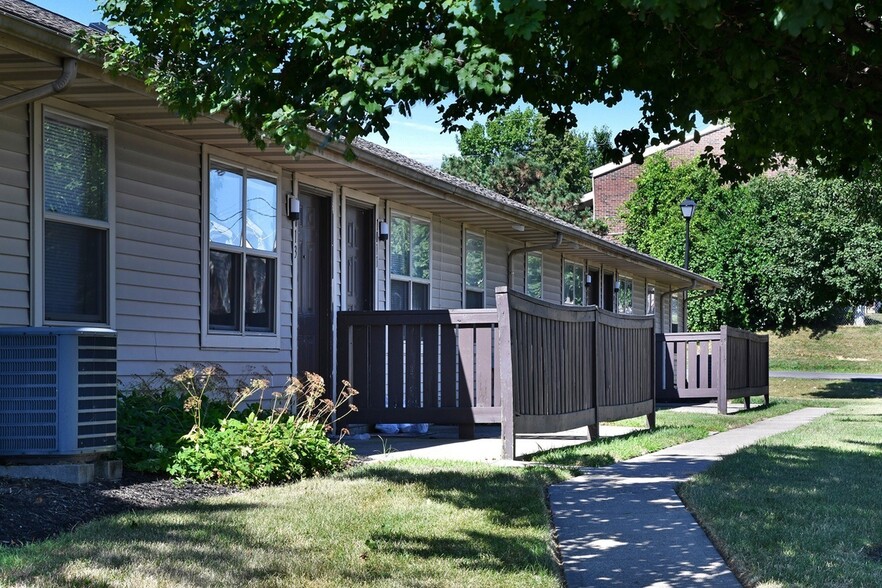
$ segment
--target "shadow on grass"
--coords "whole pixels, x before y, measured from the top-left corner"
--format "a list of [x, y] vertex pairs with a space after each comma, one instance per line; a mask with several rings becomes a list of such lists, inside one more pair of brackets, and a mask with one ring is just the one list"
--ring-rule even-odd
[[877, 380], [837, 381], [827, 382], [816, 391], [805, 393], [804, 396], [808, 397], [828, 399], [869, 399], [882, 398], [882, 381]]
[[878, 586], [882, 571], [878, 563], [856, 555], [882, 540], [882, 505], [878, 494], [880, 444], [873, 441], [842, 438], [845, 446], [852, 445], [853, 450], [827, 447], [797, 447], [786, 445], [758, 445], [749, 447], [715, 465], [706, 473], [680, 487], [679, 492], [689, 508], [709, 531], [747, 586], [766, 582], [791, 586]]
[[254, 550], [278, 551], [280, 547], [244, 531], [241, 521], [260, 508], [259, 504], [191, 503], [142, 513], [132, 513], [103, 519], [50, 542], [33, 544], [14, 550], [0, 551], [0, 585], [30, 585], [40, 578], [45, 585], [108, 586], [107, 578], [119, 579], [119, 573], [127, 575], [136, 570], [145, 578], [164, 579], [169, 585], [216, 585], [223, 580], [225, 570], [239, 570], [250, 582], [268, 579], [283, 571], [272, 557], [253, 558]]
[[418, 485], [428, 499], [449, 504], [462, 509], [475, 509], [485, 512], [492, 522], [512, 527], [539, 526], [547, 524], [547, 514], [542, 506], [545, 486], [567, 479], [568, 474], [539, 467], [510, 469], [481, 467], [469, 470], [430, 466], [422, 467], [418, 464], [408, 469], [385, 465], [373, 465], [352, 470], [345, 476], [350, 479], [364, 479], [399, 485]]

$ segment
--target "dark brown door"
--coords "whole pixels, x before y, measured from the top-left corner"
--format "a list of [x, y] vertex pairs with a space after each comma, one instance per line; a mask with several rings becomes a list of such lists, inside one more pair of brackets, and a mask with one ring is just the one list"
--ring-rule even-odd
[[374, 258], [374, 215], [371, 209], [355, 205], [351, 202], [347, 204], [345, 234], [346, 241], [345, 256], [346, 288], [346, 310], [373, 310]]
[[593, 305], [600, 306], [600, 272], [596, 270], [590, 270], [589, 268], [588, 275], [591, 279], [590, 286], [585, 290], [587, 290], [586, 294], [588, 298], [588, 304]]
[[604, 273], [603, 278], [603, 304], [602, 308], [606, 310], [613, 311], [614, 309], [614, 274], [610, 273]]
[[331, 266], [332, 262], [331, 221], [331, 195], [316, 189], [301, 187], [299, 198], [301, 205], [301, 214], [297, 234], [297, 253], [299, 257], [298, 286], [298, 319], [297, 346], [298, 369], [301, 374], [306, 371], [318, 373], [327, 379], [330, 375], [331, 365]]

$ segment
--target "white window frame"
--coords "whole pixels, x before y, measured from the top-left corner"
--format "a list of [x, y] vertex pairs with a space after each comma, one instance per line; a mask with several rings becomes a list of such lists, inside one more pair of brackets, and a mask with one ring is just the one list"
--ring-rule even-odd
[[[620, 286], [618, 292], [615, 293], [615, 301], [614, 299], [615, 311], [618, 314], [623, 314], [632, 315], [634, 307], [634, 279], [629, 276], [617, 274], [615, 280], [618, 281]], [[627, 282], [630, 283], [630, 289], [631, 293], [630, 306], [626, 308], [623, 308], [620, 297], [621, 295], [623, 282]]]
[[540, 295], [537, 299], [542, 300], [544, 293], [544, 258], [541, 252], [537, 251], [530, 252], [527, 252], [524, 259], [524, 293], [529, 296], [531, 296], [529, 286], [530, 286], [529, 279], [529, 263], [530, 257], [538, 258], [540, 263], [539, 284], [539, 291]]
[[[463, 235], [462, 267], [463, 271], [463, 283], [462, 304], [463, 308], [468, 308], [467, 303], [467, 292], [480, 292], [482, 296], [482, 308], [486, 308], [487, 262], [487, 257], [486, 253], [487, 249], [486, 236], [484, 233], [469, 229], [465, 229]], [[482, 280], [483, 285], [481, 288], [471, 287], [467, 284], [468, 250], [467, 244], [469, 237], [475, 237], [481, 239], [482, 245], [482, 257], [483, 261], [482, 268]]]
[[[281, 217], [284, 213], [282, 183], [282, 173], [281, 168], [204, 145], [202, 156], [202, 235], [201, 242], [202, 250], [201, 295], [201, 347], [206, 348], [232, 348], [277, 350], [281, 348], [281, 251], [283, 239]], [[276, 246], [273, 252], [255, 250], [255, 256], [274, 260], [275, 268], [273, 302], [274, 325], [272, 332], [246, 331], [243, 323], [239, 332], [213, 331], [209, 329], [209, 258], [211, 249], [228, 252], [241, 253], [247, 250], [245, 246], [231, 246], [211, 242], [209, 229], [210, 177], [211, 166], [216, 163], [221, 166], [241, 170], [243, 174], [243, 179], [247, 179], [248, 173], [266, 180], [276, 179]], [[243, 263], [240, 305], [244, 303], [244, 274], [245, 268]], [[243, 212], [243, 231], [246, 219]]]
[[[386, 249], [388, 279], [386, 297], [387, 309], [391, 309], [393, 296], [392, 285], [394, 281], [404, 282], [408, 283], [409, 300], [413, 301], [412, 288], [412, 283], [425, 284], [428, 289], [427, 310], [431, 310], [433, 306], [432, 301], [433, 295], [432, 286], [433, 264], [433, 227], [431, 217], [407, 211], [399, 207], [390, 207], [388, 211], [388, 221], [390, 233]], [[414, 221], [425, 223], [429, 230], [429, 256], [428, 279], [417, 278], [412, 276], [405, 276], [393, 273], [392, 266], [391, 250], [392, 246], [392, 231], [393, 223], [395, 217], [405, 219], [412, 225]], [[412, 251], [410, 251], [410, 259], [412, 267]]]
[[[32, 265], [31, 278], [32, 323], [36, 326], [78, 326], [85, 325], [116, 328], [116, 158], [113, 117], [52, 99], [32, 104], [31, 115], [31, 151], [32, 155], [31, 180], [34, 195], [31, 218]], [[47, 116], [63, 122], [67, 119], [74, 126], [80, 124], [104, 129], [107, 135], [107, 221], [102, 221], [55, 213], [46, 213], [45, 206], [43, 178], [44, 168], [43, 123]], [[48, 321], [45, 316], [45, 220], [61, 222], [78, 226], [105, 230], [107, 234], [106, 255], [106, 320], [97, 322], [73, 321]]]
[[[563, 305], [580, 306], [587, 306], [587, 289], [585, 285], [585, 282], [587, 274], [586, 264], [583, 262], [576, 261], [564, 257], [562, 260], [561, 271], [561, 300]], [[582, 303], [578, 305], [574, 302], [566, 302], [566, 271], [568, 265], [571, 265], [575, 268], [581, 268], [582, 272], [581, 286], [582, 292]], [[574, 289], [576, 286], [575, 281], [574, 283]]]

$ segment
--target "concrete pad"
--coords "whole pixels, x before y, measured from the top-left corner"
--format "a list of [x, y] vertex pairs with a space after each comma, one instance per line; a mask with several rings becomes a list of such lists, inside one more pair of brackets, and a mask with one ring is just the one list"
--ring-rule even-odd
[[[476, 428], [477, 439], [463, 440], [456, 438], [456, 427], [434, 427], [430, 435], [417, 437], [395, 436], [372, 436], [367, 440], [344, 438], [344, 442], [352, 447], [358, 455], [372, 461], [414, 457], [432, 459], [445, 459], [478, 462], [492, 462], [496, 465], [524, 465], [519, 462], [515, 463], [502, 460], [502, 445], [499, 428], [492, 426]], [[589, 440], [586, 426], [576, 429], [556, 433], [540, 434], [518, 435], [516, 443], [516, 456], [520, 457], [539, 451], [585, 443]], [[601, 425], [600, 430], [601, 437], [620, 435], [636, 430], [635, 428], [606, 425]]]
[[704, 470], [724, 456], [766, 437], [798, 427], [832, 411], [828, 409], [804, 409], [606, 467], [590, 469], [590, 473], [553, 486], [548, 491], [569, 588], [607, 586], [626, 587], [685, 587], [699, 586], [735, 588], [741, 585], [698, 524], [674, 492], [675, 485]]
[[0, 477], [17, 478], [28, 478], [45, 479], [74, 484], [85, 484], [93, 482], [95, 478], [95, 463], [66, 463], [65, 464], [23, 465], [0, 466]]

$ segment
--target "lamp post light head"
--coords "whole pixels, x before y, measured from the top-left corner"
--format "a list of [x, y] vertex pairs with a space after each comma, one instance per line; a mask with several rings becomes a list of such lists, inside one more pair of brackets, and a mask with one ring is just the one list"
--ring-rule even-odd
[[686, 198], [680, 205], [682, 215], [685, 220], [689, 221], [693, 217], [695, 210], [696, 206], [696, 202], [690, 198]]

